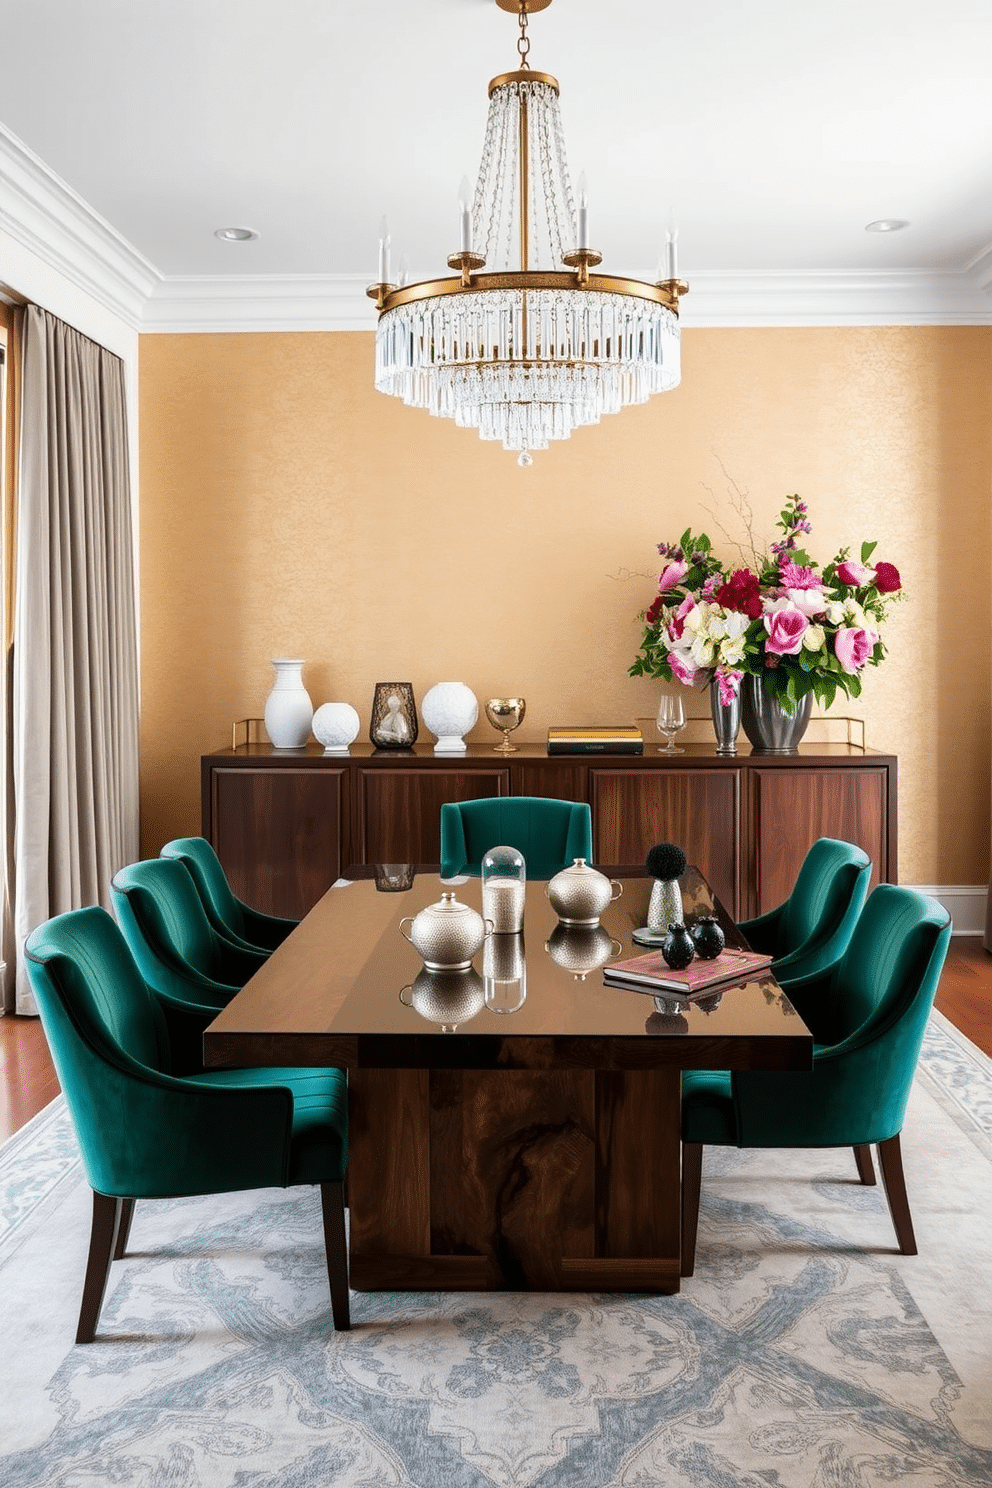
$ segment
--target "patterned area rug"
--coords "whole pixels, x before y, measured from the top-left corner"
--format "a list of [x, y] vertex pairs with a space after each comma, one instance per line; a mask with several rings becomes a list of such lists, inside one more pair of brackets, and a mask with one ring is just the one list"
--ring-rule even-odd
[[0, 1484], [54, 1488], [488, 1488], [883, 1488], [951, 1488], [992, 1483], [992, 1063], [935, 1013], [902, 1141], [921, 1256], [898, 1256], [882, 1191], [859, 1186], [851, 1153], [706, 1153], [696, 1274], [676, 1297], [485, 1294], [353, 1294], [353, 1332], [337, 1336], [331, 1328], [317, 1196], [300, 1190], [138, 1204], [128, 1259], [114, 1265], [97, 1343], [73, 1346], [88, 1229], [89, 1198], [61, 1100], [0, 1150]]

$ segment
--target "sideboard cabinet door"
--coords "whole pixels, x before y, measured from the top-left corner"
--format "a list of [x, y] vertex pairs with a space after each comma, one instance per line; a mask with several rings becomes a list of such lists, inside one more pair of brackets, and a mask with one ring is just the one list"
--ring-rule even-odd
[[440, 862], [440, 812], [442, 804], [480, 798], [496, 797], [510, 794], [509, 769], [433, 769], [379, 766], [357, 769], [357, 820], [359, 825], [354, 862], [363, 863], [410, 863], [435, 864]]
[[886, 768], [872, 768], [867, 762], [861, 768], [848, 770], [805, 768], [752, 769], [754, 874], [756, 893], [755, 912], [762, 914], [788, 898], [808, 848], [820, 837], [836, 838], [860, 846], [872, 859], [871, 887], [896, 879], [890, 813], [894, 814], [894, 778]]
[[301, 919], [341, 874], [341, 846], [347, 775], [343, 769], [266, 769], [262, 767], [250, 770], [215, 768], [210, 774], [212, 841], [236, 895], [263, 912]]
[[741, 774], [737, 769], [672, 769], [663, 770], [626, 769], [622, 771], [590, 768], [590, 784], [596, 861], [609, 865], [643, 865], [648, 848], [661, 841], [681, 845], [690, 862], [698, 866], [723, 904], [737, 918], [740, 913]]

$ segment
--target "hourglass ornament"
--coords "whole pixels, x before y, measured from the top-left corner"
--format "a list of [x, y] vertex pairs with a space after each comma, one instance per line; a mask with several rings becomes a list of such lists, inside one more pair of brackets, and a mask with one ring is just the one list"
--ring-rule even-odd
[[488, 720], [492, 726], [503, 733], [503, 742], [494, 748], [493, 752], [508, 753], [517, 751], [519, 747], [509, 741], [509, 734], [521, 724], [525, 715], [526, 704], [523, 698], [490, 698], [484, 706]]

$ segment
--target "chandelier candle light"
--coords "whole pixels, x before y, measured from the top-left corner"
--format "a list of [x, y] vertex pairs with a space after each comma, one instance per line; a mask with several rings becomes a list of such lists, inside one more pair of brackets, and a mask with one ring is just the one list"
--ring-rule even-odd
[[519, 465], [531, 465], [531, 453], [610, 413], [677, 386], [680, 380], [678, 302], [689, 286], [677, 276], [675, 231], [667, 232], [665, 277], [654, 283], [592, 272], [603, 256], [589, 245], [589, 208], [584, 175], [579, 181], [577, 209], [566, 160], [557, 79], [529, 67], [528, 15], [548, 7], [552, 0], [495, 0], [498, 7], [519, 16], [519, 67], [490, 81], [488, 122], [482, 161], [474, 193], [464, 179], [459, 193], [460, 249], [447, 260], [458, 276], [402, 285], [389, 282], [389, 235], [384, 222], [380, 233], [379, 282], [368, 289], [378, 308], [375, 385], [377, 389], [456, 422], [519, 452]]

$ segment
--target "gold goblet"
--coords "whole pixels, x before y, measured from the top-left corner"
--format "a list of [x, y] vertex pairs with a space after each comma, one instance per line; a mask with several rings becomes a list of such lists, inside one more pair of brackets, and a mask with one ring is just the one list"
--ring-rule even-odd
[[526, 701], [521, 698], [492, 698], [486, 702], [485, 709], [488, 720], [492, 726], [503, 733], [503, 742], [495, 747], [493, 752], [508, 753], [517, 751], [519, 747], [509, 741], [509, 734], [521, 724], [525, 715]]

